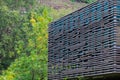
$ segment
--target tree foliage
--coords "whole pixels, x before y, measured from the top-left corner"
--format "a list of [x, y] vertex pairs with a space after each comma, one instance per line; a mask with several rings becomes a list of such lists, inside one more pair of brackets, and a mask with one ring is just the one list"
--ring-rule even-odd
[[19, 28], [20, 23], [19, 22], [20, 20], [18, 11], [10, 11], [7, 6], [1, 6], [0, 9], [0, 22], [1, 20], [0, 25], [0, 70], [5, 69], [7, 68], [17, 55], [16, 54], [15, 45], [18, 39], [20, 38], [21, 34], [17, 34], [21, 32]]
[[21, 34], [25, 34], [21, 36], [16, 34], [19, 39], [20, 36], [20, 38], [14, 45], [14, 51], [12, 52], [16, 51], [16, 54], [20, 57], [16, 59], [15, 60], [10, 66], [7, 70], [3, 71], [3, 75], [0, 78], [3, 80], [47, 80], [47, 49], [48, 31], [47, 33], [48, 27], [48, 23], [51, 22], [51, 18], [48, 13], [49, 9], [45, 7], [43, 8], [42, 9], [42, 13], [40, 14], [35, 13], [37, 12], [30, 12], [27, 17], [24, 17], [23, 22], [20, 26]]
[[[28, 7], [27, 8], [28, 4], [30, 8], [30, 6], [34, 6], [34, 3], [37, 1], [31, 0], [26, 0], [28, 1], [20, 0], [0, 0], [0, 22], [1, 20], [0, 25], [0, 50], [1, 48], [0, 53], [0, 75], [2, 70], [7, 69], [7, 68], [11, 63], [12, 62], [18, 57], [19, 57], [20, 52], [24, 52], [26, 51], [22, 50], [23, 49], [26, 47], [26, 43], [23, 43], [27, 40], [25, 32], [22, 29], [22, 25], [25, 20], [24, 20], [26, 16], [27, 15], [22, 14], [21, 16], [20, 12], [21, 14], [21, 9], [23, 8], [27, 9]], [[18, 50], [19, 47], [21, 50]]]

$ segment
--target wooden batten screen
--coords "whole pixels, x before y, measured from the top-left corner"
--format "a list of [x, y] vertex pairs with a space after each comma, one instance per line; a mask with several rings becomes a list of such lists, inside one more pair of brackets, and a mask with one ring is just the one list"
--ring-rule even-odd
[[114, 73], [120, 73], [120, 0], [98, 0], [98, 1], [89, 5], [70, 14], [65, 16], [60, 19], [56, 21], [51, 23], [49, 26], [49, 32], [48, 59], [48, 80], [61, 80], [68, 77], [70, 78], [74, 78], [80, 76], [86, 76], [86, 77], [90, 76], [94, 76], [107, 74]]

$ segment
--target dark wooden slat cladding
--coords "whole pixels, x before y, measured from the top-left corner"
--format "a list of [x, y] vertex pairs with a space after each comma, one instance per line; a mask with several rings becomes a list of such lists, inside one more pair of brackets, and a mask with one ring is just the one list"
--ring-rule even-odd
[[48, 59], [49, 60], [48, 65], [48, 80], [61, 80], [67, 77], [72, 78], [74, 78], [78, 76], [86, 76], [86, 77], [90, 76], [94, 76], [107, 74], [114, 73], [120, 73], [120, 0], [98, 0], [98, 1], [85, 7], [70, 14], [62, 18], [57, 21], [53, 22], [49, 25], [49, 32]]

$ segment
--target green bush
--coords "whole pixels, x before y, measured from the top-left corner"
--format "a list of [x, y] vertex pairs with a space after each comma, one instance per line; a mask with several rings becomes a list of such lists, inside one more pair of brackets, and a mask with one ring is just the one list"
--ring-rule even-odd
[[47, 60], [44, 58], [47, 58], [43, 56], [45, 55], [37, 55], [34, 54], [28, 57], [27, 55], [26, 57], [26, 55], [15, 60], [16, 61], [12, 63], [9, 68], [5, 71], [4, 70], [2, 76], [0, 76], [0, 80], [47, 80]]

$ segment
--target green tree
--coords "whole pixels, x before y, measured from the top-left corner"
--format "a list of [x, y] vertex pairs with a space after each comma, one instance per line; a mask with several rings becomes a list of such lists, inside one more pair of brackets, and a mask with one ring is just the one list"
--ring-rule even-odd
[[27, 18], [23, 23], [21, 27], [22, 31], [25, 33], [25, 37], [17, 41], [15, 45], [15, 49], [19, 57], [20, 58], [15, 59], [15, 60], [10, 66], [7, 70], [3, 71], [3, 75], [1, 77], [0, 75], [0, 79], [5, 80], [5, 79], [9, 80], [47, 80], [47, 57], [48, 59], [47, 55], [48, 49], [47, 50], [48, 43], [47, 45], [48, 35], [48, 23], [51, 22], [51, 19], [48, 13], [48, 9], [45, 7], [46, 8], [42, 9], [42, 13], [40, 15], [35, 12], [30, 12], [32, 13], [25, 18]]
[[[15, 57], [16, 59], [16, 52], [14, 48], [14, 46], [19, 37], [18, 36], [17, 34], [20, 32], [21, 32], [19, 28], [20, 23], [19, 20], [20, 22], [19, 13], [18, 11], [10, 11], [7, 6], [1, 6], [0, 9], [0, 22], [1, 20], [0, 25], [0, 72], [2, 69], [6, 69], [14, 59]], [[20, 34], [19, 35], [20, 37]]]
[[28, 53], [24, 50], [27, 44], [27, 37], [26, 32], [22, 28], [24, 22], [28, 20], [29, 21], [27, 17], [27, 14], [20, 14], [21, 12], [22, 11], [18, 8], [27, 8], [27, 5], [29, 5], [33, 6], [36, 1], [32, 0], [25, 1], [23, 0], [0, 0], [0, 22], [1, 20], [0, 25], [0, 73], [1, 75], [2, 70], [7, 69], [11, 63], [12, 62], [17, 58], [26, 53]]

